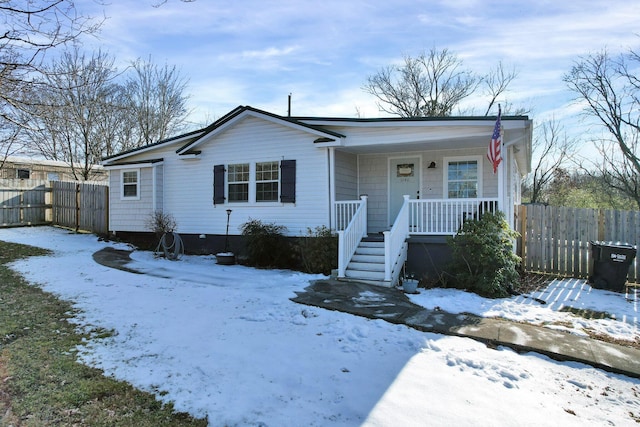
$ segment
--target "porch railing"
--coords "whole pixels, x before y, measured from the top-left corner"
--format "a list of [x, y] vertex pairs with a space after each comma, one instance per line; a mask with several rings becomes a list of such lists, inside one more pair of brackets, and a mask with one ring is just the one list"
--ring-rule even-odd
[[473, 198], [471, 199], [412, 199], [408, 200], [408, 219], [409, 233], [413, 235], [452, 235], [456, 234], [465, 219], [478, 219], [484, 212], [494, 212], [498, 210], [498, 198]]
[[385, 252], [385, 281], [391, 283], [392, 285], [396, 283], [399, 277], [403, 265], [407, 256], [407, 244], [406, 240], [409, 235], [409, 196], [405, 194], [403, 204], [398, 214], [390, 231], [383, 232], [384, 236]]
[[[404, 201], [391, 229], [383, 232], [384, 237], [385, 259], [384, 281], [395, 284], [400, 276], [402, 266], [406, 260], [408, 247], [407, 238], [411, 235], [453, 235], [457, 233], [465, 219], [478, 219], [486, 212], [495, 212], [499, 207], [497, 198], [451, 199], [412, 199], [404, 195]], [[338, 237], [338, 277], [345, 277], [346, 269], [362, 238], [367, 236], [367, 196], [362, 196], [360, 201], [335, 202], [335, 220]]]
[[[354, 254], [362, 238], [367, 236], [367, 196], [361, 196], [361, 200], [356, 202], [357, 207], [350, 216], [350, 220], [347, 223], [344, 229], [337, 228], [338, 238], [338, 277], [345, 277], [346, 268]], [[350, 212], [351, 207], [347, 207], [344, 212]], [[355, 202], [345, 202], [344, 205], [351, 204]]]
[[341, 230], [345, 230], [348, 225], [358, 209], [362, 204], [362, 200], [366, 200], [366, 196], [362, 196], [361, 200], [339, 201], [334, 202], [335, 222], [335, 230], [339, 231]]

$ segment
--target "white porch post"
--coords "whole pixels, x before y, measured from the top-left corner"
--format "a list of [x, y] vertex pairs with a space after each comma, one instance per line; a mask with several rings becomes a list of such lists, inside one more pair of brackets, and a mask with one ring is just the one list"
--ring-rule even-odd
[[390, 231], [383, 231], [384, 247], [384, 263], [385, 261], [384, 280], [391, 282], [391, 269], [390, 262], [391, 256], [390, 235]]
[[364, 224], [365, 224], [362, 237], [365, 238], [368, 236], [368, 196], [363, 194], [360, 198], [362, 202], [363, 213], [362, 213], [364, 220]]
[[337, 228], [337, 221], [334, 203], [336, 199], [335, 194], [335, 147], [328, 147], [328, 175], [329, 197], [329, 211], [330, 209], [329, 218], [329, 229]]
[[164, 206], [159, 208], [157, 205], [157, 193], [158, 189], [157, 178], [157, 166], [153, 165], [151, 171], [152, 169], [152, 202], [153, 210], [154, 212], [161, 209], [163, 212], [164, 210]]
[[338, 239], [338, 277], [345, 277], [346, 265], [343, 260], [345, 259], [345, 252], [344, 231], [337, 231]]

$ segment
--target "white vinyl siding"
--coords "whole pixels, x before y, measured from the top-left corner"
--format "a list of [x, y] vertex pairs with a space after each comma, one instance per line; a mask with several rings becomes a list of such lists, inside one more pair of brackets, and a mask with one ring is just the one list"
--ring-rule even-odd
[[[287, 227], [286, 235], [305, 235], [308, 227], [329, 226], [329, 203], [327, 153], [325, 149], [314, 146], [315, 135], [254, 117], [248, 117], [199, 146], [201, 153], [197, 158], [186, 160], [177, 155], [176, 150], [184, 144], [170, 144], [143, 154], [132, 156], [127, 161], [142, 161], [153, 158], [163, 158], [163, 211], [175, 217], [178, 233], [211, 234], [226, 234], [227, 209], [231, 209], [229, 234], [240, 234], [240, 226], [250, 219], [259, 219], [267, 223], [272, 222]], [[295, 203], [259, 202], [213, 204], [213, 169], [215, 165], [224, 164], [226, 169], [233, 164], [254, 164], [277, 161], [279, 165], [283, 159], [296, 160], [296, 194]], [[121, 209], [120, 205], [126, 206], [119, 198], [119, 189], [117, 200], [112, 199], [112, 230], [133, 231], [138, 213], [134, 210]], [[145, 200], [145, 168], [141, 172], [141, 205]], [[148, 208], [143, 208], [149, 213], [152, 209], [150, 197]], [[111, 175], [120, 175], [118, 171], [112, 170]]]
[[[225, 234], [227, 209], [232, 209], [228, 232], [239, 235], [239, 227], [251, 218], [286, 226], [286, 235], [305, 235], [308, 227], [330, 226], [330, 194], [334, 193], [336, 200], [355, 200], [361, 195], [368, 195], [369, 232], [388, 229], [389, 158], [420, 157], [422, 168], [420, 198], [446, 199], [446, 166], [448, 160], [472, 156], [479, 159], [479, 197], [498, 197], [498, 174], [493, 174], [485, 155], [493, 126], [467, 125], [464, 121], [435, 126], [430, 122], [408, 126], [359, 122], [342, 124], [324, 123], [320, 127], [343, 134], [345, 138], [335, 143], [333, 157], [327, 147], [314, 142], [319, 136], [313, 132], [290, 126], [285, 122], [247, 115], [214, 135], [206, 136], [197, 147], [200, 154], [187, 160], [175, 152], [186, 144], [183, 139], [122, 158], [122, 162], [133, 163], [163, 158], [163, 168], [149, 166], [140, 168], [140, 201], [120, 200], [120, 170], [111, 169], [111, 226], [113, 231], [144, 231], [140, 218], [159, 207], [176, 219], [179, 233], [210, 234]], [[289, 203], [278, 201], [258, 201], [255, 195], [257, 179], [255, 170], [256, 164], [296, 160], [296, 186], [295, 199]], [[248, 201], [231, 203], [226, 199], [214, 205], [213, 200], [214, 166], [223, 165], [225, 169], [234, 164], [250, 164], [249, 192]], [[519, 178], [516, 173], [506, 173], [505, 189], [514, 189]], [[448, 142], [455, 138], [465, 140], [465, 146], [451, 147]], [[152, 169], [156, 171], [157, 192], [153, 193]], [[228, 191], [229, 179], [224, 171], [224, 194]], [[433, 161], [436, 168], [426, 168]], [[336, 162], [332, 165], [328, 164], [331, 157]], [[336, 176], [329, 177], [331, 170]]]
[[157, 211], [163, 211], [164, 202], [163, 195], [163, 187], [164, 169], [162, 164], [153, 167], [154, 175], [155, 182], [152, 184], [154, 188], [154, 193], [155, 201], [153, 205], [153, 209]]
[[109, 207], [109, 227], [110, 231], [150, 231], [146, 225], [147, 221], [149, 217], [155, 209], [153, 191], [154, 170], [151, 166], [140, 168], [138, 172], [138, 198], [122, 199], [122, 170], [111, 170], [109, 184], [110, 188]]
[[384, 154], [377, 155], [359, 155], [359, 171], [360, 175], [359, 190], [361, 194], [368, 196], [367, 204], [368, 226], [369, 230], [375, 232], [387, 230], [389, 229], [387, 222], [388, 214], [388, 156]]
[[335, 196], [337, 201], [344, 200], [355, 200], [359, 198], [358, 191], [358, 159], [356, 155], [344, 152], [336, 151], [335, 156], [335, 184], [336, 192]]

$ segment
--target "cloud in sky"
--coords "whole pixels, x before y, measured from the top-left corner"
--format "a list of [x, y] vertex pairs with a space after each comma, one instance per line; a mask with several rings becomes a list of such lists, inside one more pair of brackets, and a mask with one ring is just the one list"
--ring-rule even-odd
[[520, 73], [507, 97], [509, 102], [532, 108], [534, 115], [543, 117], [564, 107], [572, 98], [561, 78], [579, 56], [606, 48], [615, 53], [640, 45], [637, 24], [640, 20], [640, 3], [626, 0], [587, 0], [578, 2], [536, 1], [526, 2], [473, 0], [455, 1], [400, 0], [391, 2], [329, 0], [315, 3], [296, 0], [241, 0], [234, 2], [198, 0], [188, 3], [172, 0], [159, 7], [152, 7], [153, 0], [120, 0], [101, 6], [90, 0], [77, 0], [77, 8], [109, 17], [98, 39], [88, 41], [87, 47], [107, 50], [122, 63], [141, 57], [177, 66], [188, 80], [195, 115], [219, 117], [238, 105], [250, 105], [285, 115], [288, 94], [293, 93], [294, 113], [298, 115], [357, 116], [374, 117], [380, 115], [374, 100], [360, 89], [367, 77], [382, 67], [400, 61], [403, 54], [416, 55], [433, 47], [449, 49], [463, 59], [465, 65], [479, 73], [486, 73], [500, 61], [508, 67], [514, 66]]

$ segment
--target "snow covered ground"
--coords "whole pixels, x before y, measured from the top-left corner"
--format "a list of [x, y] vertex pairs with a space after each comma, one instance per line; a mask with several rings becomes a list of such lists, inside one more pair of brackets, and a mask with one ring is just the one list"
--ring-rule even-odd
[[[473, 340], [416, 331], [404, 326], [296, 304], [288, 300], [319, 276], [287, 271], [257, 270], [241, 266], [219, 266], [212, 257], [186, 257], [176, 262], [153, 258], [151, 253], [133, 252], [135, 265], [164, 273], [164, 278], [129, 273], [95, 264], [91, 254], [108, 245], [125, 249], [124, 245], [100, 242], [93, 235], [76, 235], [51, 227], [0, 229], [0, 240], [23, 243], [54, 250], [53, 255], [18, 261], [11, 266], [33, 283], [73, 303], [82, 313], [75, 319], [79, 327], [96, 326], [116, 331], [112, 338], [89, 340], [78, 351], [82, 362], [104, 369], [105, 373], [157, 394], [160, 400], [174, 403], [176, 409], [207, 418], [211, 426], [539, 426], [636, 425], [640, 418], [640, 380], [614, 374], [576, 363], [559, 363], [535, 353], [518, 354], [506, 348], [491, 349]], [[555, 281], [547, 289], [531, 296], [547, 301], [544, 305], [531, 298], [490, 300], [455, 290], [435, 289], [411, 297], [414, 302], [430, 308], [508, 318], [565, 329], [582, 335], [587, 328], [631, 341], [638, 336], [638, 302], [633, 294], [628, 300], [624, 295], [593, 289], [581, 280]], [[559, 310], [564, 306], [609, 312], [615, 319], [586, 319]]]

